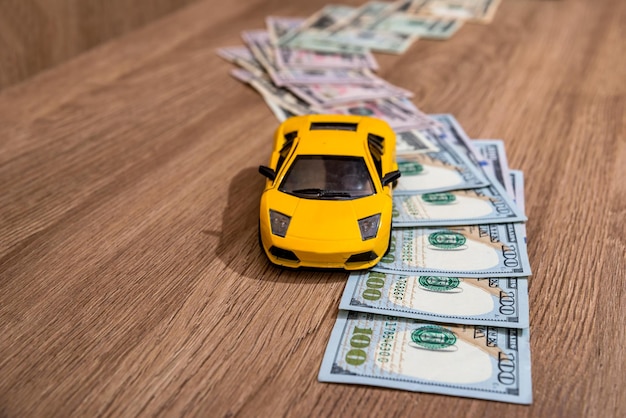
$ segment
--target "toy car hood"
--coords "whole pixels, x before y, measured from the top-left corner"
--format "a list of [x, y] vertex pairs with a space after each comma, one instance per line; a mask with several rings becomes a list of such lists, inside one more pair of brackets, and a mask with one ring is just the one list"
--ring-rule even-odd
[[296, 198], [297, 203], [287, 210], [276, 209], [291, 217], [291, 219], [287, 233], [288, 237], [316, 240], [330, 241], [341, 240], [361, 240], [358, 220], [376, 214], [372, 211], [372, 207], [381, 207], [380, 204], [373, 203], [377, 200], [383, 200], [386, 196], [374, 195], [357, 199], [347, 200], [327, 200]]

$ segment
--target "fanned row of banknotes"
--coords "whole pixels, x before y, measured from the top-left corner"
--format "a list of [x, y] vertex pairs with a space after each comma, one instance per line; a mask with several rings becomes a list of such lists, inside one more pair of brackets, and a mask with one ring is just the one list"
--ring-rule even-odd
[[293, 115], [320, 113], [367, 115], [387, 120], [397, 134], [397, 154], [401, 177], [394, 192], [393, 227], [390, 250], [371, 271], [350, 273], [319, 375], [320, 381], [361, 384], [525, 404], [532, 402], [529, 332], [528, 279], [531, 273], [526, 246], [523, 172], [509, 169], [502, 140], [471, 140], [452, 114], [425, 115], [410, 100], [413, 94], [376, 76], [377, 63], [371, 51], [402, 54], [417, 38], [444, 40], [452, 36], [466, 22], [489, 23], [500, 0], [406, 0], [393, 2], [370, 2], [358, 7], [329, 5], [308, 18], [267, 17], [265, 29], [242, 32], [245, 45], [220, 48], [217, 54], [240, 67], [232, 70], [232, 76], [256, 88], [280, 122]]

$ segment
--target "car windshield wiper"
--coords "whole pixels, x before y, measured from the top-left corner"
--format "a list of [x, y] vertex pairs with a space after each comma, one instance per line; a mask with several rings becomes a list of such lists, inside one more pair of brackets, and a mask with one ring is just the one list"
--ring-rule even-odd
[[297, 194], [311, 194], [315, 195], [319, 197], [351, 197], [350, 193], [344, 192], [340, 192], [328, 190], [317, 188], [307, 188], [303, 189], [297, 189], [292, 191], [292, 193]]
[[292, 193], [301, 194], [310, 194], [321, 195], [324, 191], [323, 189], [315, 188], [306, 188], [302, 189], [297, 189], [292, 191]]
[[343, 192], [331, 191], [326, 190], [322, 192], [321, 196], [324, 197], [351, 197], [351, 194], [346, 192]]

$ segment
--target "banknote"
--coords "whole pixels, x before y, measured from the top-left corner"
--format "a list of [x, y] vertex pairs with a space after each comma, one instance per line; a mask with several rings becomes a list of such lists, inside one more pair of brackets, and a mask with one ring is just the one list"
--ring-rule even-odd
[[281, 122], [285, 121], [288, 117], [292, 116], [296, 116], [290, 112], [290, 116], [275, 102], [270, 99], [271, 98], [265, 97], [262, 93], [261, 95], [268, 106], [279, 122]]
[[389, 2], [380, 2], [372, 1], [364, 4], [360, 7], [346, 19], [336, 22], [331, 26], [326, 29], [331, 33], [336, 33], [347, 28], [352, 28], [371, 29], [380, 21], [390, 14], [395, 10], [394, 4]]
[[507, 191], [511, 191], [511, 178], [509, 172], [509, 168], [503, 140], [488, 140], [478, 139], [476, 140], [471, 140], [473, 145], [478, 151], [481, 154], [483, 163], [482, 167], [483, 171], [496, 180], [505, 187]]
[[354, 70], [338, 68], [316, 69], [280, 68], [275, 64], [274, 50], [270, 41], [268, 32], [264, 30], [256, 30], [252, 31], [244, 31], [241, 36], [256, 59], [265, 69], [276, 86], [283, 86], [289, 84], [303, 84], [320, 83], [343, 84], [373, 84], [377, 79], [365, 69], [359, 70]]
[[474, 225], [502, 223], [525, 222], [527, 218], [502, 186], [495, 181], [490, 185], [482, 188], [431, 193], [422, 193], [410, 195], [401, 195], [395, 194], [393, 198], [393, 227], [400, 227]]
[[427, 0], [422, 2], [419, 6], [413, 8], [413, 12], [419, 14], [426, 14], [441, 17], [461, 19], [466, 21], [485, 24], [491, 22], [500, 3], [500, 0]]
[[481, 154], [478, 151], [473, 145], [470, 139], [453, 115], [449, 114], [432, 114], [431, 117], [442, 125], [446, 133], [445, 138], [456, 146], [460, 148], [463, 152], [474, 165], [479, 166], [484, 164]]
[[[510, 175], [511, 179], [512, 190], [511, 193], [514, 197], [517, 206], [522, 213], [525, 213], [525, 206], [524, 183], [524, 176], [522, 171], [516, 170], [512, 170]], [[527, 235], [526, 226], [522, 224], [522, 232], [524, 235], [524, 243], [527, 244]]]
[[414, 35], [408, 35], [403, 33], [365, 29], [349, 27], [331, 35], [329, 38], [338, 43], [356, 46], [382, 53], [401, 54], [407, 50], [418, 37]]
[[[437, 121], [428, 115], [425, 114], [417, 108], [413, 102], [409, 98], [405, 97], [400, 97], [395, 99], [395, 102], [399, 105], [403, 107], [410, 112], [420, 115], [420, 118], [427, 123], [425, 123], [422, 129], [427, 130], [430, 132], [438, 132], [440, 133], [437, 129], [441, 127], [441, 123]], [[390, 84], [388, 85], [394, 88], [398, 88], [399, 87]]]
[[283, 45], [293, 39], [306, 32], [314, 33], [315, 32], [326, 34], [328, 29], [329, 28], [346, 20], [356, 13], [357, 9], [353, 7], [344, 5], [327, 5], [317, 12], [307, 18], [297, 26], [292, 28], [279, 37], [279, 44]]
[[421, 39], [446, 40], [452, 37], [458, 30], [463, 25], [463, 21], [458, 19], [444, 18], [429, 16], [415, 16], [402, 13], [394, 13], [376, 24], [372, 29], [377, 30], [397, 32], [409, 35], [413, 35], [417, 36]]
[[340, 309], [386, 315], [392, 315], [409, 318], [450, 323], [494, 326], [512, 328], [526, 328], [529, 324], [528, 293], [528, 283], [526, 279], [510, 278], [494, 278], [488, 279], [430, 276], [402, 275], [370, 271], [363, 271], [350, 273], [340, 304]]
[[217, 49], [217, 54], [224, 59], [239, 66], [247, 71], [256, 75], [257, 76], [262, 76], [265, 74], [265, 70], [259, 63], [247, 47], [243, 46], [232, 46], [230, 47], [225, 47]]
[[529, 334], [527, 329], [499, 328], [481, 325], [454, 325], [433, 323], [411, 319], [357, 312], [339, 311], [322, 363], [319, 375], [319, 381], [367, 385], [525, 404], [532, 402]]
[[373, 269], [380, 272], [403, 274], [414, 273], [444, 276], [482, 278], [497, 277], [521, 277], [530, 276], [531, 272], [525, 240], [525, 231], [522, 224], [514, 223], [464, 226], [401, 228], [392, 229], [389, 251]]
[[366, 68], [374, 70], [378, 68], [378, 64], [370, 52], [359, 54], [355, 53], [335, 52], [326, 52], [301, 49], [296, 49], [288, 47], [275, 47], [275, 54], [276, 64], [280, 67], [314, 69], [361, 69]]
[[230, 72], [234, 77], [241, 81], [250, 85], [262, 95], [264, 99], [272, 101], [283, 108], [289, 110], [290, 114], [299, 115], [318, 113], [315, 109], [309, 106], [293, 95], [287, 90], [283, 88], [277, 87], [270, 82], [266, 77], [261, 77], [242, 69], [235, 69]]
[[439, 150], [435, 144], [432, 136], [427, 131], [411, 130], [406, 131], [396, 131], [396, 155], [399, 157], [410, 157], [416, 154], [420, 154], [430, 152], [438, 152]]
[[524, 175], [522, 171], [518, 170], [510, 170], [510, 176], [512, 189], [511, 194], [514, 198], [515, 203], [522, 212], [525, 213], [524, 185]]
[[279, 45], [296, 49], [301, 49], [333, 53], [355, 53], [364, 54], [370, 51], [363, 46], [344, 43], [332, 39], [326, 34], [314, 32], [301, 32], [297, 36], [286, 41], [279, 41]]
[[418, 15], [419, 10], [424, 7], [429, 0], [401, 0], [394, 2], [395, 8], [394, 12], [410, 14], [414, 15]]
[[[523, 213], [525, 213], [525, 203], [524, 180], [524, 175], [522, 171], [518, 170], [510, 170], [511, 185], [512, 189], [509, 191], [510, 195], [514, 197], [514, 200], [519, 210]], [[527, 244], [527, 234], [526, 225], [522, 223], [521, 228], [524, 238], [524, 243]]]
[[[286, 89], [275, 86], [266, 78], [267, 74], [246, 46], [235, 46], [233, 47], [227, 47], [218, 49], [218, 55], [240, 66], [242, 70], [232, 70], [231, 74], [239, 80], [249, 84], [260, 93], [268, 105], [279, 121], [283, 121], [287, 118], [284, 111], [289, 109], [288, 114], [293, 115], [307, 114], [315, 111], [315, 108], [309, 109], [308, 104], [303, 102], [293, 95]], [[279, 104], [285, 102], [281, 110]]]
[[278, 45], [293, 48], [329, 52], [367, 53], [367, 48], [360, 46], [340, 43], [330, 39], [327, 29], [333, 25], [348, 18], [354, 13], [356, 9], [352, 7], [339, 5], [328, 5], [307, 19], [298, 26], [288, 30], [278, 40]]
[[394, 130], [405, 130], [427, 128], [437, 125], [437, 122], [418, 110], [411, 110], [405, 105], [394, 98], [379, 99], [341, 104], [325, 108], [327, 113], [367, 116], [375, 117], [386, 121]]
[[344, 68], [351, 69], [368, 68], [372, 70], [378, 69], [378, 64], [371, 52], [367, 51], [363, 53], [329, 52], [315, 51], [303, 49], [296, 49], [288, 47], [277, 47], [280, 38], [289, 32], [299, 27], [306, 20], [302, 18], [295, 18], [270, 16], [266, 18], [266, 24], [270, 41], [272, 45], [276, 46], [275, 52], [276, 64], [281, 67], [312, 68]]
[[291, 92], [312, 105], [320, 107], [330, 107], [347, 103], [394, 97], [408, 97], [413, 96], [411, 92], [397, 88], [390, 88], [385, 84], [360, 85], [358, 84], [301, 84], [299, 85], [290, 85], [286, 86]]
[[348, 13], [343, 18], [334, 20], [333, 23], [323, 28], [326, 38], [340, 44], [361, 47], [370, 50], [381, 52], [399, 54], [404, 52], [417, 38], [417, 36], [402, 33], [368, 29], [372, 26], [380, 19], [386, 16], [385, 10], [390, 10], [391, 3], [383, 2], [369, 2], [359, 8]]
[[299, 115], [289, 109], [285, 107], [279, 103], [275, 102], [271, 97], [267, 97], [261, 94], [264, 99], [276, 117], [279, 122], [282, 122], [291, 117]]
[[268, 33], [270, 40], [273, 45], [278, 45], [280, 38], [284, 37], [288, 32], [294, 31], [304, 23], [306, 19], [299, 17], [289, 17], [267, 16], [265, 20]]
[[429, 139], [436, 147], [437, 151], [409, 156], [398, 157], [398, 166], [402, 174], [394, 191], [394, 195], [412, 195], [420, 193], [430, 193], [484, 187], [489, 185], [489, 181], [479, 168], [474, 165], [456, 148], [447, 141], [433, 134]]

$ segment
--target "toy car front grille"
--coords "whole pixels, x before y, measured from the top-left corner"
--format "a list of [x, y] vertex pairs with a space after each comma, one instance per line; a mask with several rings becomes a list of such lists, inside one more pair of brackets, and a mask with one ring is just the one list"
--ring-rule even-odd
[[291, 251], [280, 248], [273, 246], [268, 251], [276, 257], [288, 260], [296, 261], [300, 261], [296, 255]]
[[346, 262], [348, 263], [357, 262], [368, 262], [374, 260], [378, 257], [376, 253], [372, 251], [351, 255]]

